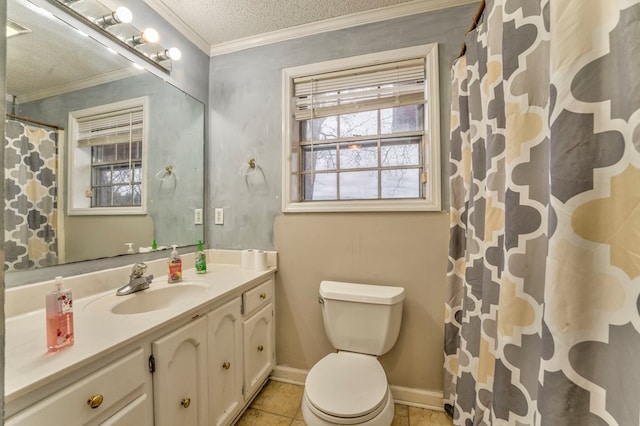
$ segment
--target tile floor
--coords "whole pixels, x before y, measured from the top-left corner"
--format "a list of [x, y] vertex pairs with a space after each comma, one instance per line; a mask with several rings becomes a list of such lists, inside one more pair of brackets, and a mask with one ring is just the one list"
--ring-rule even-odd
[[[238, 421], [235, 426], [305, 426], [301, 412], [300, 407], [303, 394], [303, 387], [296, 385], [270, 380], [254, 400], [248, 409]], [[395, 404], [395, 415], [392, 426], [452, 426], [452, 421], [446, 413], [419, 408]]]

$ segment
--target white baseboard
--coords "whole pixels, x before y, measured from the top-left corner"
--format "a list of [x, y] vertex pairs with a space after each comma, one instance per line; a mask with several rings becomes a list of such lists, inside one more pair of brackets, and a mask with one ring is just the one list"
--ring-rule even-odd
[[424, 408], [436, 411], [444, 411], [443, 402], [443, 396], [442, 392], [434, 391], [390, 385], [390, 387], [394, 401], [399, 404]]
[[304, 386], [308, 370], [298, 369], [290, 367], [277, 365], [270, 375], [270, 379], [277, 381], [299, 385]]
[[[443, 406], [443, 396], [442, 392], [434, 391], [390, 385], [391, 392], [395, 402], [404, 405], [413, 406], [438, 411], [444, 411]], [[304, 385], [308, 370], [294, 368], [278, 365], [271, 374], [270, 379], [277, 381], [299, 385]]]

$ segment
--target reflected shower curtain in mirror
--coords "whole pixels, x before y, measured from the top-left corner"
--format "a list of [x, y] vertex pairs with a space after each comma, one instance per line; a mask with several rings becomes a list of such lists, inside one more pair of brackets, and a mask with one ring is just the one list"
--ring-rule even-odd
[[445, 314], [445, 408], [453, 413], [455, 425], [638, 425], [640, 420], [640, 43], [640, 1], [488, 0], [478, 26], [466, 36], [466, 53], [454, 63], [452, 73], [451, 155], [450, 196], [451, 235]]
[[5, 202], [4, 227], [5, 271], [20, 270], [57, 264], [57, 188], [58, 160], [57, 143], [63, 131], [36, 126], [8, 118], [5, 122]]

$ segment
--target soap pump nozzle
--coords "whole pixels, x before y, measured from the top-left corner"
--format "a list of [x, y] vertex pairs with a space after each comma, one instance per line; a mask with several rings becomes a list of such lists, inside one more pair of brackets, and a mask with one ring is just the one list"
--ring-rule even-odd
[[59, 291], [63, 290], [64, 286], [63, 281], [63, 277], [61, 276], [56, 276], [55, 278], [55, 282], [56, 290]]

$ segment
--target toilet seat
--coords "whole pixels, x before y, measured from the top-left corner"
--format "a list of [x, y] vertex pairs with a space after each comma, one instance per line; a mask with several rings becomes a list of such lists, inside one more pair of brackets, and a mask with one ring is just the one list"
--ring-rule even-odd
[[319, 417], [329, 421], [343, 424], [360, 423], [376, 416], [384, 409], [389, 397], [389, 390], [385, 372], [375, 356], [348, 352], [331, 353], [322, 359], [309, 371], [305, 384], [305, 398], [309, 403], [309, 408]]

